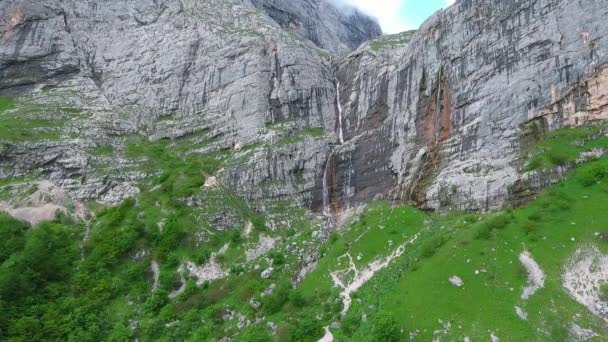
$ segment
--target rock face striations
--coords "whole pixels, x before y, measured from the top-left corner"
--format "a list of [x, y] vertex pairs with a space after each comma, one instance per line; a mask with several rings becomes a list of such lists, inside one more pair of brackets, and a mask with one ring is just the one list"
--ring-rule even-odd
[[608, 27], [602, 18], [608, 13], [604, 3], [596, 1], [485, 1], [463, 0], [427, 20], [417, 33], [383, 38], [365, 46], [338, 62], [338, 77], [345, 86], [340, 98], [345, 115], [344, 124], [347, 142], [333, 158], [337, 161], [336, 198], [340, 199], [339, 207], [347, 206], [388, 190], [395, 199], [411, 201], [423, 207], [486, 210], [501, 207], [511, 195], [507, 189], [521, 177], [520, 156], [529, 145], [529, 127], [540, 127], [540, 131], [605, 119], [608, 115], [607, 40]]
[[608, 7], [604, 1], [591, 0], [503, 1], [461, 0], [427, 20], [418, 31], [377, 38], [381, 32], [377, 23], [353, 9], [338, 8], [323, 0], [105, 1], [103, 5], [88, 0], [8, 0], [0, 3], [0, 95], [14, 98], [14, 106], [1, 115], [42, 118], [61, 127], [52, 139], [20, 140], [0, 138], [0, 178], [40, 175], [69, 190], [76, 197], [114, 202], [137, 193], [137, 180], [144, 176], [131, 166], [138, 163], [116, 153], [106, 158], [119, 172], [102, 173], [95, 166], [99, 157], [90, 151], [107, 144], [119, 152], [133, 136], [154, 140], [188, 141], [199, 136], [206, 142], [195, 153], [231, 148], [240, 162], [219, 172], [218, 179], [247, 199], [264, 200], [291, 199], [302, 205], [335, 213], [368, 200], [386, 198], [435, 209], [487, 210], [500, 207], [513, 196], [511, 185], [523, 179], [521, 153], [545, 130], [608, 118], [608, 48], [606, 39]]

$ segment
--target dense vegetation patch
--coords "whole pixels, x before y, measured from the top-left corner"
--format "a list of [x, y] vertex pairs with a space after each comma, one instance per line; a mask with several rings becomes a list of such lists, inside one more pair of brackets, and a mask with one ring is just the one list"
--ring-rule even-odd
[[572, 128], [568, 127], [549, 132], [540, 142], [531, 148], [528, 152], [530, 159], [525, 167], [527, 171], [547, 169], [562, 166], [570, 165], [576, 162], [583, 152], [590, 152], [596, 149], [604, 149], [608, 148], [608, 137], [605, 136], [607, 126], [603, 125], [585, 126]]

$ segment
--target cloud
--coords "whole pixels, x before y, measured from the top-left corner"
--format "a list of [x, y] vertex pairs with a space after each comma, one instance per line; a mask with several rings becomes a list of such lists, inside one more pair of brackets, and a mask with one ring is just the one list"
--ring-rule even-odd
[[417, 29], [421, 23], [431, 15], [435, 11], [453, 4], [456, 0], [330, 0], [340, 4], [347, 4], [353, 6], [370, 15], [377, 18], [385, 33], [398, 33], [406, 30]]
[[404, 2], [403, 0], [337, 0], [335, 1], [345, 3], [355, 7], [368, 14], [377, 18], [385, 33], [395, 33], [414, 28], [406, 22], [401, 15]]

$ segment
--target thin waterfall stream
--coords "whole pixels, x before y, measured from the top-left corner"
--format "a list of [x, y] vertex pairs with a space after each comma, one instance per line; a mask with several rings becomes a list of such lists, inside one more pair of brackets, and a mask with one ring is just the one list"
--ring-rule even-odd
[[[326, 216], [331, 216], [331, 208], [329, 188], [330, 184], [329, 183], [330, 171], [332, 158], [335, 153], [336, 146], [334, 146], [327, 159], [324, 170], [322, 183], [323, 209], [323, 214]], [[343, 109], [340, 100], [340, 82], [336, 77], [336, 100], [338, 112], [338, 138], [339, 146], [345, 143], [344, 137], [343, 130]]]
[[338, 111], [338, 125], [339, 133], [338, 135], [340, 144], [344, 144], [343, 126], [342, 119], [342, 106], [340, 100], [340, 83], [338, 79], [336, 79], [336, 99]]

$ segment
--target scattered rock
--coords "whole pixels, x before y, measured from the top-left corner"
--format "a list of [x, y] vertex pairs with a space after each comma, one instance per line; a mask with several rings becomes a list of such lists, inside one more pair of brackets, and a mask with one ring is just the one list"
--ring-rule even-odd
[[213, 188], [218, 186], [219, 184], [217, 177], [213, 176], [211, 176], [206, 178], [204, 185], [205, 188]]
[[261, 307], [261, 303], [253, 298], [252, 298], [249, 303], [252, 308], [256, 310], [257, 310]]
[[569, 260], [565, 266], [565, 270], [562, 276], [562, 283], [564, 287], [576, 301], [588, 308], [594, 314], [601, 317], [608, 322], [608, 303], [601, 300], [600, 286], [604, 283], [608, 281], [608, 257], [600, 251], [597, 247], [593, 247], [579, 248]]
[[261, 278], [265, 279], [269, 279], [272, 275], [273, 271], [273, 269], [272, 267], [265, 270], [261, 273]]
[[519, 259], [522, 264], [526, 269], [528, 274], [528, 286], [524, 289], [522, 293], [521, 298], [525, 300], [531, 296], [539, 289], [544, 288], [545, 275], [540, 267], [532, 257], [530, 253], [525, 251], [519, 255]]
[[269, 321], [268, 323], [267, 321], [267, 325], [271, 330], [273, 335], [276, 334], [277, 326], [274, 322]]
[[527, 320], [528, 316], [528, 315], [523, 309], [518, 306], [515, 306], [515, 310], [517, 315], [523, 320]]
[[457, 276], [452, 276], [454, 277], [449, 278], [449, 282], [455, 286], [460, 287], [462, 287], [464, 284], [464, 282], [461, 278]]
[[261, 294], [264, 298], [264, 296], [268, 296], [271, 295], [276, 287], [276, 285], [277, 284], [273, 283]]
[[572, 323], [570, 327], [569, 333], [571, 342], [572, 341], [581, 342], [586, 341], [594, 337], [599, 336], [594, 331], [590, 329], [586, 329], [581, 327], [575, 323]]
[[211, 281], [219, 279], [226, 277], [229, 274], [222, 269], [220, 264], [216, 261], [215, 254], [213, 254], [208, 262], [203, 265], [197, 265], [189, 261], [184, 264], [180, 265], [180, 270], [181, 268], [183, 273], [183, 267], [188, 271], [190, 275], [196, 278], [197, 285], [201, 285], [205, 282]]
[[9, 214], [17, 219], [21, 220], [26, 221], [33, 225], [37, 224], [43, 221], [49, 221], [54, 219], [56, 214], [58, 211], [67, 212], [67, 211], [64, 207], [53, 204], [47, 204], [37, 207], [26, 207], [14, 209], [7, 209]]
[[246, 259], [248, 262], [256, 259], [261, 256], [266, 254], [275, 248], [276, 244], [278, 240], [266, 235], [262, 234], [259, 237], [259, 241], [254, 249], [250, 249], [245, 252], [246, 256]]
[[249, 238], [252, 232], [253, 232], [254, 226], [252, 222], [250, 221], [248, 221], [245, 226], [244, 230], [244, 234], [245, 238]]
[[152, 260], [151, 263], [151, 270], [153, 274], [153, 291], [155, 291], [158, 289], [159, 285], [160, 272], [160, 268], [158, 263], [156, 260]]

